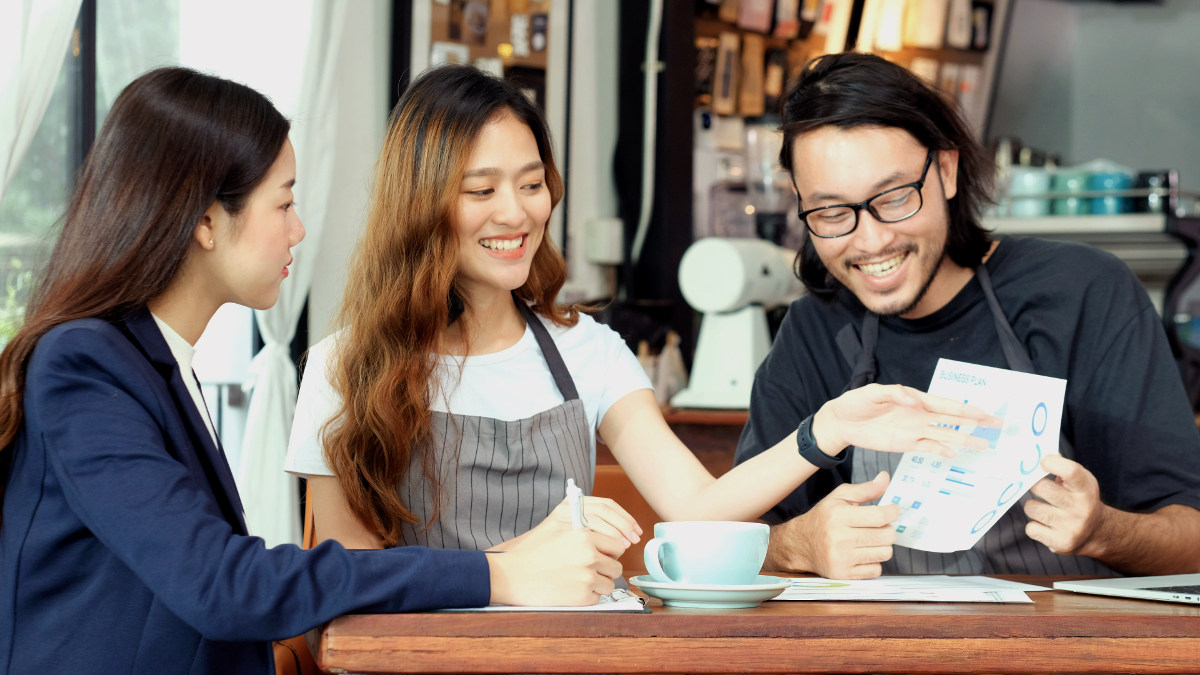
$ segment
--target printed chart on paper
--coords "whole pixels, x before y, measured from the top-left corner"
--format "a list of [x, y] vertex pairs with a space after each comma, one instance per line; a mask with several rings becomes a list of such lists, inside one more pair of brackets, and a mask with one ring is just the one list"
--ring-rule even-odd
[[1004, 420], [1001, 428], [975, 427], [970, 433], [988, 440], [988, 450], [957, 449], [957, 456], [951, 459], [928, 453], [905, 452], [880, 503], [898, 503], [902, 512], [896, 524], [897, 545], [933, 552], [950, 552], [969, 549], [1035, 482], [1047, 474], [1040, 467], [1041, 457], [1058, 453], [1060, 423], [1066, 384], [1065, 380], [941, 359], [932, 378], [928, 393], [970, 403]]

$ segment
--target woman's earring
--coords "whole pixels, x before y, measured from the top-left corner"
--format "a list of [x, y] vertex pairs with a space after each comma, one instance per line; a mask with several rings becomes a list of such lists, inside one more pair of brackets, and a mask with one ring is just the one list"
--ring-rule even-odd
[[210, 246], [214, 246], [215, 244], [214, 240], [212, 239], [210, 239], [210, 243], [209, 241]]

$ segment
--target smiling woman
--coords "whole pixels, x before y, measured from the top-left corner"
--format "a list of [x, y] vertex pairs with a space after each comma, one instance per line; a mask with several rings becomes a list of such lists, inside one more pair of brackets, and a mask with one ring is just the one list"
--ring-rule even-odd
[[[554, 379], [523, 386], [508, 375], [533, 374], [548, 368], [537, 347], [543, 336], [571, 335], [575, 346], [564, 357], [617, 371], [614, 394], [648, 386], [640, 368], [616, 335], [571, 308], [554, 303], [567, 273], [564, 260], [548, 236], [546, 223], [563, 190], [543, 115], [514, 85], [467, 66], [434, 68], [413, 83], [397, 106], [382, 155], [366, 232], [356, 252], [342, 312], [343, 329], [310, 350], [286, 468], [310, 477], [318, 540], [332, 537], [355, 547], [429, 543], [456, 548], [486, 548], [504, 543], [543, 519], [565, 495], [565, 480], [572, 477], [590, 486], [594, 420], [611, 401], [589, 390], [566, 406]], [[520, 421], [554, 408], [554, 415], [543, 415], [542, 469], [521, 476], [522, 487], [497, 479], [489, 458], [464, 454], [477, 440], [457, 432], [482, 425], [503, 441], [508, 425], [533, 448], [538, 430]], [[515, 516], [503, 523], [490, 516], [470, 524], [470, 505], [472, 480], [488, 487], [480, 496], [514, 494], [507, 506]], [[516, 367], [498, 376], [487, 364], [498, 361]], [[520, 454], [495, 461], [520, 463]]]

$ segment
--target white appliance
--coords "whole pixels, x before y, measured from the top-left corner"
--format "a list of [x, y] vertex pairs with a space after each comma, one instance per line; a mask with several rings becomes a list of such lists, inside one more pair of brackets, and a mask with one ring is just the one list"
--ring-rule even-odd
[[770, 337], [766, 316], [766, 309], [795, 300], [803, 293], [802, 285], [793, 272], [794, 252], [765, 240], [707, 237], [696, 242], [684, 253], [679, 270], [679, 281], [682, 294], [689, 304], [703, 315], [688, 387], [670, 399], [673, 406], [688, 408], [744, 409], [748, 407], [754, 374], [770, 348]]

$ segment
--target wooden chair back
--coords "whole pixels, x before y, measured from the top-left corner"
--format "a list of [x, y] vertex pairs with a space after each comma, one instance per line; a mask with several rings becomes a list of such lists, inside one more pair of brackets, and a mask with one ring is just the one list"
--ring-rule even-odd
[[620, 465], [612, 464], [597, 465], [593, 491], [593, 495], [613, 499], [629, 513], [643, 529], [642, 540], [629, 547], [619, 559], [628, 576], [636, 573], [640, 574], [645, 568], [643, 553], [645, 544], [653, 535], [653, 526], [661, 519], [636, 488]]
[[[276, 675], [319, 675], [323, 672], [318, 667], [304, 634], [292, 638], [275, 641], [273, 646], [276, 669]], [[311, 494], [306, 485], [302, 548], [309, 549], [315, 545], [315, 534], [314, 519], [311, 503]]]

